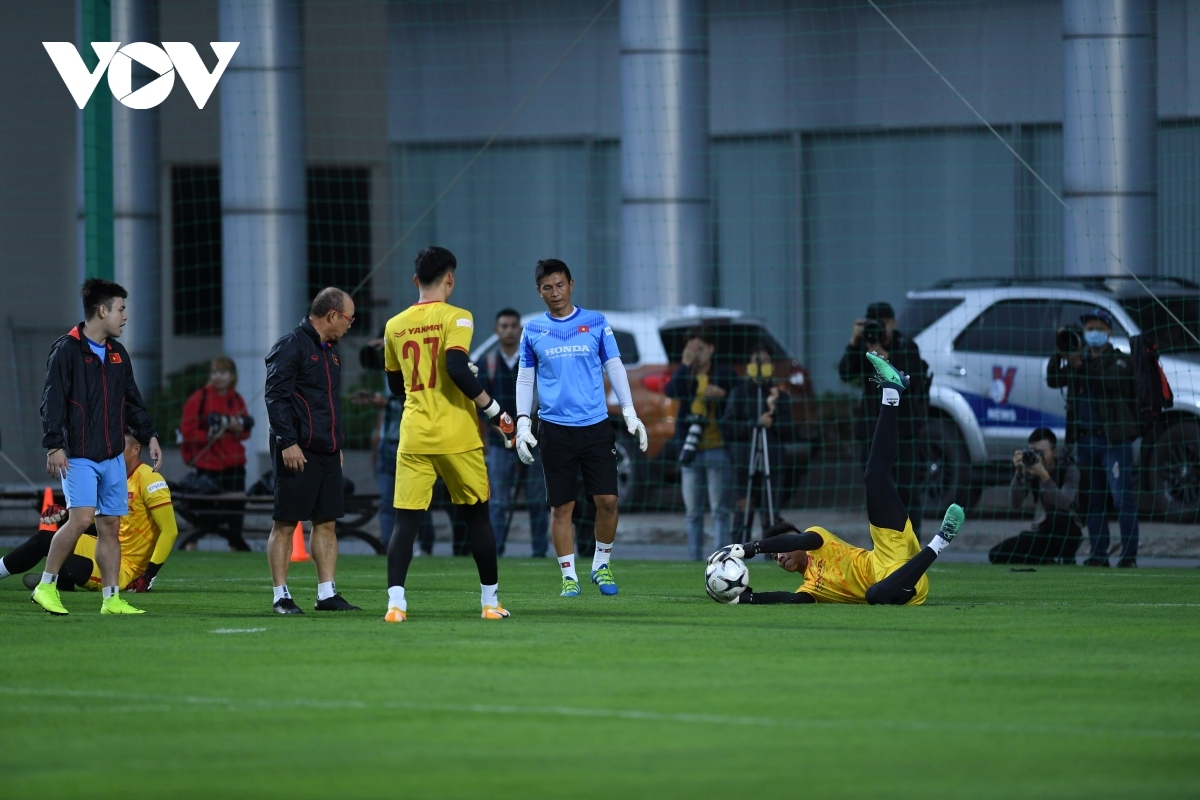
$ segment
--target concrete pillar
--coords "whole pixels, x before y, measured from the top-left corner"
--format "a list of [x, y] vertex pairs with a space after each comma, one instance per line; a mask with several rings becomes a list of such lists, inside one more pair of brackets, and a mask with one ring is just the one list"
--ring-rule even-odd
[[1156, 24], [1154, 0], [1064, 0], [1064, 51], [1063, 196], [1073, 213], [1064, 214], [1064, 269], [1067, 275], [1145, 273], [1156, 271], [1157, 200], [1156, 183], [1157, 100], [1156, 93]]
[[221, 115], [221, 173], [223, 264], [223, 339], [226, 353], [235, 360], [239, 373], [239, 390], [247, 400], [256, 423], [248, 448], [250, 476], [267, 471], [268, 423], [264, 401], [265, 357], [277, 338], [300, 322], [306, 308], [305, 148], [303, 98], [303, 56], [300, 0], [219, 0], [219, 40], [241, 43], [220, 83]]
[[[114, 279], [129, 291], [128, 308], [129, 320], [120, 338], [122, 343], [130, 352], [138, 385], [144, 396], [148, 396], [160, 385], [162, 368], [161, 267], [159, 244], [159, 116], [157, 108], [135, 110], [113, 101], [113, 223]], [[124, 45], [133, 42], [158, 43], [157, 3], [152, 0], [112, 0], [112, 37]], [[159, 76], [135, 61], [132, 70], [132, 90], [137, 90]], [[159, 427], [169, 427], [170, 421], [158, 420]], [[107, 84], [102, 83], [96, 93], [109, 90]]]
[[620, 295], [622, 308], [637, 309], [661, 305], [712, 304], [714, 297], [711, 250], [708, 175], [708, 90], [707, 26], [705, 0], [620, 0], [622, 138], [621, 143], [622, 219]]

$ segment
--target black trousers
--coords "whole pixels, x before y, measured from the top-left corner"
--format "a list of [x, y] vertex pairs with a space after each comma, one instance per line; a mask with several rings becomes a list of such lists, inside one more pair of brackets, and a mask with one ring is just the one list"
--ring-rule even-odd
[[[244, 515], [240, 513], [232, 514], [215, 514], [207, 517], [206, 522], [211, 532], [222, 537], [229, 543], [231, 550], [248, 553], [251, 549], [243, 536]], [[235, 466], [220, 470], [195, 469], [197, 473], [210, 478], [225, 492], [245, 492], [246, 466]]]
[[1037, 528], [1022, 532], [1017, 536], [1006, 539], [989, 550], [989, 562], [995, 564], [1049, 564], [1060, 563], [1073, 564], [1076, 552], [1082, 541], [1082, 528], [1070, 513], [1051, 513]]

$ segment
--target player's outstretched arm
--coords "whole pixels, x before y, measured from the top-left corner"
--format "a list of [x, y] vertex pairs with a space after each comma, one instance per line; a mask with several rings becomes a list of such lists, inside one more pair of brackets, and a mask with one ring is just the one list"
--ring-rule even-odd
[[638, 418], [633, 402], [627, 374], [619, 355], [607, 360], [603, 365], [605, 372], [622, 408], [622, 415], [629, 433], [638, 437], [639, 448], [642, 452], [646, 452], [648, 448], [648, 435], [644, 425]]
[[145, 573], [131, 582], [125, 589], [135, 593], [143, 593], [151, 590], [157, 575], [173, 549], [178, 535], [178, 528], [172, 504], [168, 503], [148, 509], [153, 523], [159, 529], [159, 535]]
[[535, 367], [522, 365], [518, 369], [518, 374], [516, 384], [516, 406], [518, 415], [516, 423], [516, 431], [514, 442], [518, 456], [525, 465], [532, 465], [535, 460], [531, 449], [537, 446], [538, 442], [531, 430], [531, 420], [535, 383]]
[[744, 558], [751, 558], [760, 553], [789, 553], [800, 550], [811, 551], [819, 549], [824, 543], [823, 537], [812, 531], [801, 532], [789, 523], [779, 523], [768, 530], [768, 537], [760, 541], [729, 545], [717, 551], [710, 557], [709, 562], [729, 557]]

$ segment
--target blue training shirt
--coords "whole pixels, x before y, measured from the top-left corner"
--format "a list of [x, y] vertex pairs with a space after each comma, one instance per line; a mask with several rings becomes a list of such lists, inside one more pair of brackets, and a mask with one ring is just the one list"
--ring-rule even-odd
[[620, 355], [613, 332], [603, 314], [576, 307], [571, 315], [560, 320], [548, 313], [525, 324], [520, 347], [520, 367], [535, 367], [540, 418], [556, 424], [578, 427], [595, 424], [609, 418], [604, 386], [603, 363]]

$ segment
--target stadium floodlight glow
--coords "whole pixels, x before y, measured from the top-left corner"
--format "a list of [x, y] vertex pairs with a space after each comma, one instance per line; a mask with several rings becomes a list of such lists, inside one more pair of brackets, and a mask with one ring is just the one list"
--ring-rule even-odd
[[[79, 108], [84, 108], [107, 69], [110, 90], [116, 99], [129, 108], [148, 109], [159, 105], [171, 93], [177, 72], [199, 109], [203, 109], [241, 42], [209, 42], [218, 61], [210, 74], [192, 43], [186, 42], [162, 42], [162, 47], [144, 42], [132, 42], [122, 47], [120, 42], [90, 42], [98, 60], [95, 70], [90, 72], [77, 48], [70, 42], [42, 42], [43, 45]], [[132, 87], [132, 66], [135, 60], [159, 76], [135, 91]]]

